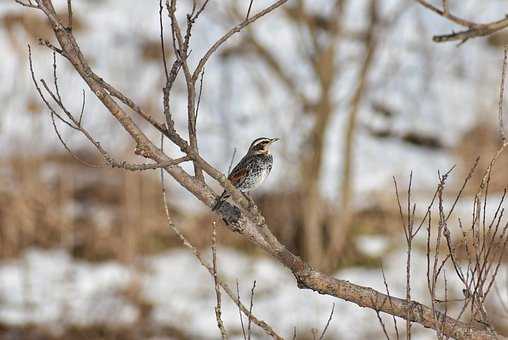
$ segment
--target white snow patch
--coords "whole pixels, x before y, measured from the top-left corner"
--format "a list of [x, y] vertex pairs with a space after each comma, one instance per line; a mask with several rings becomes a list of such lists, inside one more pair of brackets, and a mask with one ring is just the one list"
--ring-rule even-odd
[[[215, 297], [212, 279], [207, 271], [201, 267], [190, 252], [182, 249], [143, 259], [141, 269], [128, 268], [118, 263], [94, 264], [73, 260], [63, 251], [32, 250], [19, 260], [1, 263], [0, 268], [0, 322], [16, 325], [29, 323], [42, 324], [86, 324], [101, 323], [114, 324], [135, 322], [139, 311], [119, 293], [129, 285], [134, 276], [141, 282], [141, 295], [154, 306], [151, 317], [156, 323], [174, 326], [195, 337], [214, 338], [218, 335], [214, 313]], [[232, 289], [236, 292], [236, 280], [239, 280], [241, 300], [248, 305], [251, 284], [256, 280], [254, 315], [270, 323], [281, 335], [290, 336], [295, 326], [300, 333], [312, 328], [323, 329], [333, 304], [335, 302], [335, 314], [329, 330], [331, 337], [347, 334], [351, 338], [376, 338], [381, 332], [375, 313], [351, 303], [297, 288], [293, 277], [287, 270], [271, 259], [263, 257], [250, 257], [231, 249], [218, 250], [218, 267]], [[405, 296], [406, 257], [404, 251], [397, 251], [384, 257], [383, 265], [392, 296]], [[335, 273], [336, 277], [385, 292], [381, 269], [350, 268]], [[415, 250], [412, 259], [412, 298], [429, 305], [425, 270], [427, 257]], [[240, 326], [237, 307], [223, 293], [223, 319], [227, 328], [239, 330]], [[449, 296], [459, 296], [461, 288], [449, 271], [447, 276]], [[419, 338], [433, 338], [433, 333], [414, 327]], [[376, 247], [381, 248], [381, 240], [366, 240], [369, 246], [379, 243]], [[502, 296], [508, 296], [507, 287], [500, 285]], [[390, 318], [382, 316], [388, 326], [392, 330], [392, 322]]]

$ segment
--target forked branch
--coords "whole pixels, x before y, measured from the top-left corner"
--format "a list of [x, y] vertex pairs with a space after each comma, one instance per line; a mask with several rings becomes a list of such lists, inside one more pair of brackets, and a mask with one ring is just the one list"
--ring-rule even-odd
[[420, 4], [427, 9], [455, 24], [466, 28], [466, 29], [458, 32], [454, 32], [447, 34], [433, 36], [433, 41], [438, 43], [442, 42], [459, 41], [463, 43], [472, 38], [487, 36], [502, 30], [508, 27], [508, 17], [505, 17], [496, 21], [485, 23], [478, 23], [453, 15], [450, 11], [448, 5], [448, 1], [442, 1], [442, 8], [437, 7], [426, 0], [415, 0]]

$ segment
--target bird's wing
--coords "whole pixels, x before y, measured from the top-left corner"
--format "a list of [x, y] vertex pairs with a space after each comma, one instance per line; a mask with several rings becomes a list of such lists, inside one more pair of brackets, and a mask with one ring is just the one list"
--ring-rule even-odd
[[252, 157], [244, 157], [233, 169], [228, 177], [228, 178], [232, 183], [236, 187], [237, 187], [241, 186], [247, 177], [248, 173], [248, 168], [247, 164], [251, 161]]

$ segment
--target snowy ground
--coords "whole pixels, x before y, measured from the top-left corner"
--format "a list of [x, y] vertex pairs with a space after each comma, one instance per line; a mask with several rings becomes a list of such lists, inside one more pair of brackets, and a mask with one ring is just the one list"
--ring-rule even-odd
[[[136, 321], [139, 312], [136, 306], [126, 300], [121, 293], [135, 281], [140, 286], [142, 297], [154, 306], [150, 318], [158, 324], [173, 326], [196, 338], [218, 338], [214, 313], [215, 297], [211, 278], [187, 250], [173, 250], [158, 256], [141, 259], [136, 269], [116, 263], [92, 264], [73, 260], [63, 251], [43, 251], [34, 249], [18, 260], [1, 263], [0, 268], [0, 322], [16, 325], [31, 323], [41, 324], [58, 328], [65, 324], [130, 324]], [[261, 257], [251, 258], [233, 250], [218, 249], [218, 261], [220, 270], [234, 288], [236, 278], [240, 281], [241, 298], [247, 303], [252, 282], [257, 281], [254, 308], [254, 314], [268, 322], [284, 336], [291, 336], [294, 326], [300, 332], [323, 328], [334, 302], [335, 311], [329, 332], [330, 338], [349, 339], [378, 339], [382, 333], [374, 312], [349, 303], [297, 288], [292, 276], [278, 264], [270, 259]], [[395, 252], [385, 257], [383, 264], [392, 295], [400, 296], [404, 295], [405, 256], [404, 252]], [[336, 272], [336, 277], [385, 291], [380, 269], [352, 268]], [[416, 300], [427, 303], [425, 271], [426, 260], [424, 255], [416, 252], [413, 257], [413, 295]], [[224, 295], [223, 318], [227, 329], [239, 331], [240, 327], [237, 310]], [[415, 333], [418, 339], [432, 339], [434, 334], [415, 325]], [[448, 279], [449, 297], [454, 296], [459, 289], [451, 274]], [[365, 246], [376, 252], [383, 240], [363, 240]], [[392, 329], [392, 320], [385, 318], [388, 327]], [[503, 296], [508, 297], [506, 289], [500, 286]]]

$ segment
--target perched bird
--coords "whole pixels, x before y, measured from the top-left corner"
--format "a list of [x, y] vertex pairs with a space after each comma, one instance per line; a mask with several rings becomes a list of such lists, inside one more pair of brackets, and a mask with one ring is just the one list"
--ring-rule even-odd
[[[255, 189], [264, 181], [271, 171], [273, 162], [273, 157], [269, 152], [269, 148], [271, 144], [279, 140], [278, 138], [270, 138], [262, 137], [254, 140], [251, 144], [247, 153], [232, 170], [228, 177], [232, 184], [243, 193], [249, 193]], [[218, 209], [226, 199], [230, 197], [230, 194], [225, 189], [218, 199], [212, 210]]]

